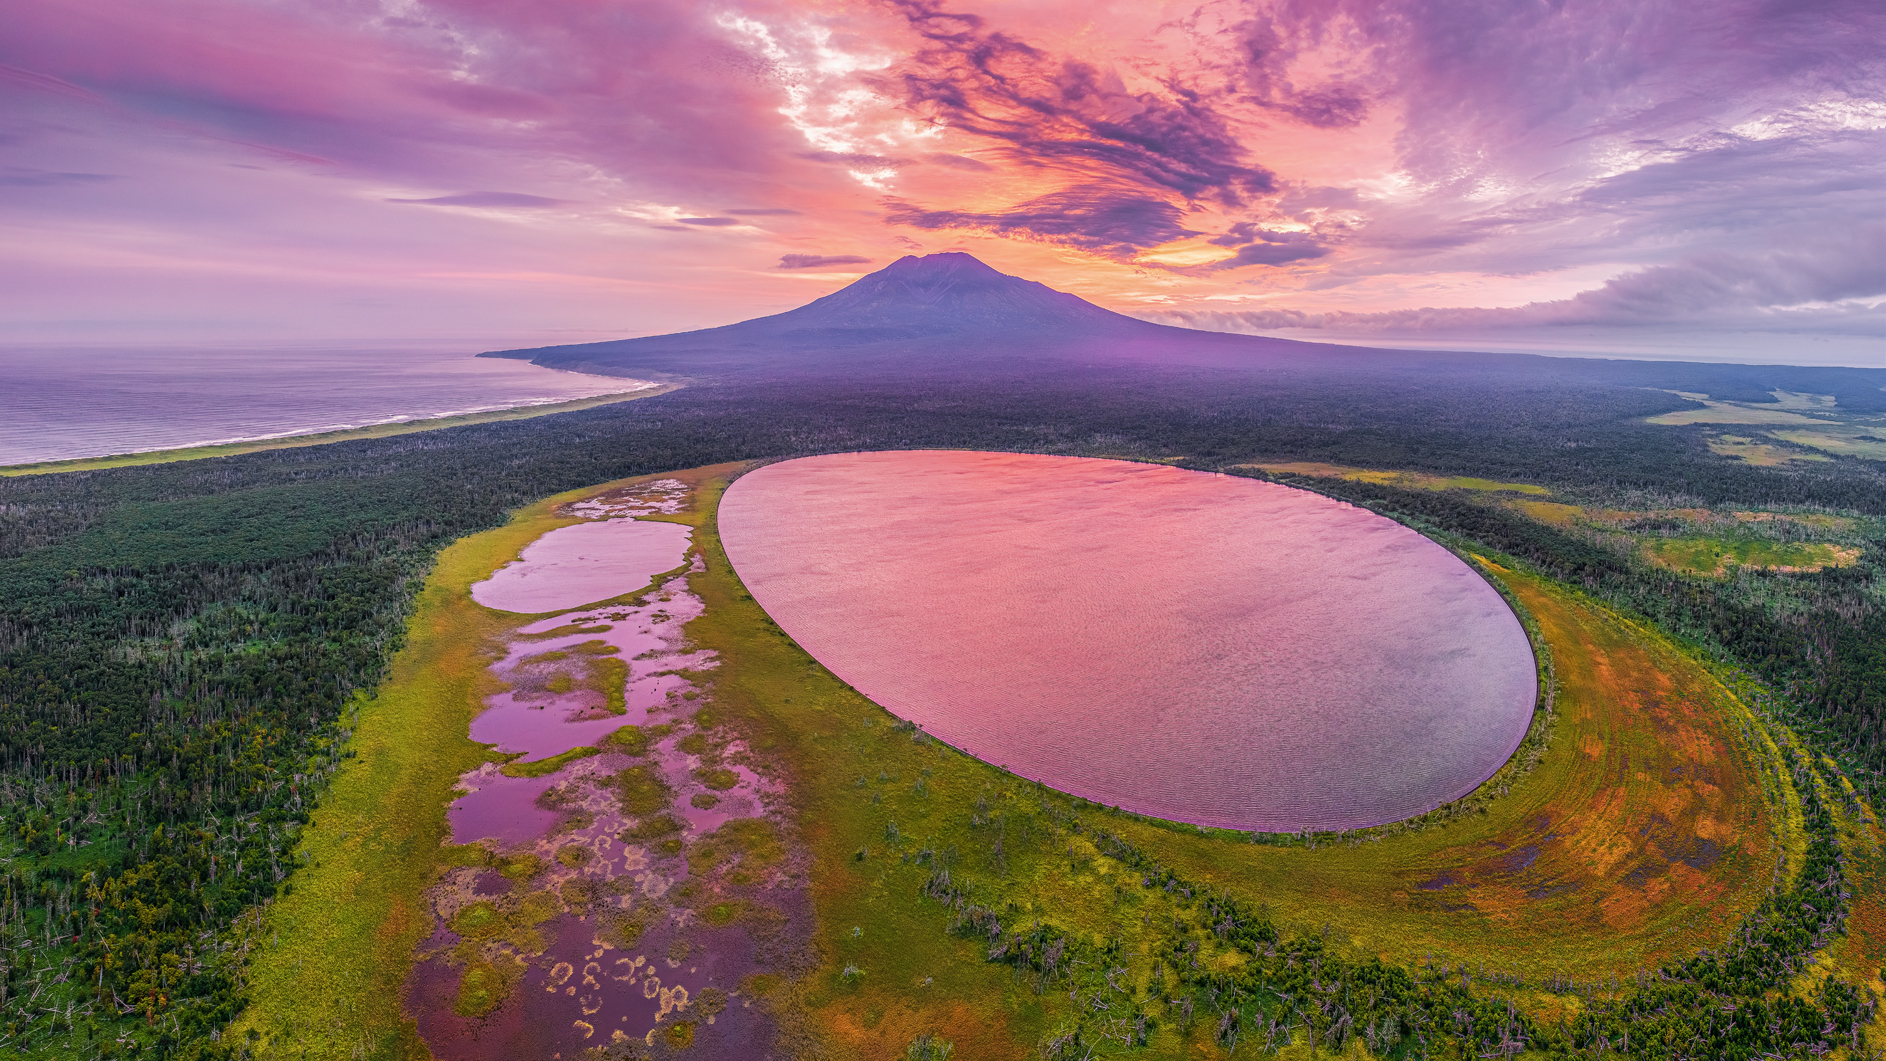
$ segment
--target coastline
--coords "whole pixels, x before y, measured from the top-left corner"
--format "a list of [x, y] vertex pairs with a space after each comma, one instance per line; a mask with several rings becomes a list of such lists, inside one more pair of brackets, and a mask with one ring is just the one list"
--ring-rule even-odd
[[295, 448], [362, 439], [377, 438], [476, 424], [530, 418], [624, 402], [672, 392], [683, 385], [676, 383], [659, 383], [652, 387], [547, 404], [527, 405], [469, 413], [270, 438], [207, 444], [129, 453], [0, 466], [0, 477], [6, 477], [94, 470], [230, 456], [277, 449]]

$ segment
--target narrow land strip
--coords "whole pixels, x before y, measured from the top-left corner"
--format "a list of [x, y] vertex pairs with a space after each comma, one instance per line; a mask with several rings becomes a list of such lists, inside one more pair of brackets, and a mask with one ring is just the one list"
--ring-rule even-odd
[[437, 418], [405, 421], [358, 428], [276, 438], [6, 466], [0, 466], [0, 476], [17, 476], [93, 470], [232, 456], [263, 451], [305, 447], [337, 442], [386, 437], [484, 423], [526, 419], [652, 397], [678, 389], [681, 384], [662, 384], [649, 388], [548, 404], [524, 406]]

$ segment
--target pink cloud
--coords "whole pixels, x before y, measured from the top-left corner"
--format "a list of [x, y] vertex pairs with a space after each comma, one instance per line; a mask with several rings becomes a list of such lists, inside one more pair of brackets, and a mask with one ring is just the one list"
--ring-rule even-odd
[[[1269, 313], [1360, 327], [1370, 313], [1412, 313], [1462, 283], [1497, 294], [1502, 278], [1578, 269], [1616, 278], [1553, 309], [1475, 311], [1542, 326], [1557, 313], [1665, 321], [1689, 298], [1758, 326], [1784, 304], [1795, 321], [1820, 303], [1788, 292], [1841, 291], [1831, 302], [1886, 296], [1886, 281], [1834, 261], [1853, 235], [1885, 224], [1886, 10], [1863, 0], [1787, 6], [1736, 0], [1702, 9], [1670, 0], [1590, 0], [1544, 7], [1415, 0], [1257, 0], [1241, 5], [890, 0], [861, 4], [437, 0], [389, 16], [377, 8], [311, 2], [77, 0], [10, 10], [0, 52], [0, 216], [19, 237], [0, 248], [0, 339], [36, 328], [427, 330], [462, 296], [491, 327], [528, 332], [571, 320], [627, 333], [720, 323], [805, 302], [839, 282], [780, 262], [889, 257], [953, 245], [1105, 304], [1210, 315], [1236, 297], [1262, 294]], [[23, 295], [37, 274], [66, 278], [52, 303]], [[374, 284], [398, 289], [414, 311], [373, 303]], [[266, 274], [267, 299], [231, 294]]]

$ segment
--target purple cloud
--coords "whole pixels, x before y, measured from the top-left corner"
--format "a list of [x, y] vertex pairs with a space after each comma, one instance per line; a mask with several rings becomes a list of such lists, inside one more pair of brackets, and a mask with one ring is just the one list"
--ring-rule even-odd
[[1232, 257], [1202, 267], [1207, 271], [1217, 271], [1251, 265], [1278, 265], [1321, 258], [1330, 253], [1330, 248], [1319, 241], [1312, 232], [1269, 230], [1254, 222], [1235, 223], [1228, 231], [1207, 241], [1213, 245], [1239, 248]]
[[1118, 259], [1127, 259], [1146, 248], [1197, 234], [1181, 225], [1182, 210], [1167, 201], [1098, 185], [1058, 192], [1025, 201], [1003, 211], [990, 213], [923, 209], [904, 203], [895, 204], [885, 217], [892, 223], [924, 229], [967, 229], [1078, 248]]
[[837, 164], [853, 167], [893, 168], [908, 164], [907, 160], [874, 154], [857, 152], [813, 151], [811, 152], [799, 152], [796, 157], [812, 161]]
[[[1287, 308], [1236, 311], [1188, 309], [1157, 312], [1149, 316], [1192, 327], [1244, 332], [1306, 329], [1408, 335], [1569, 326], [1639, 326], [1678, 325], [1707, 329], [1817, 329], [1886, 335], [1886, 314], [1869, 301], [1886, 290], [1886, 225], [1877, 225], [1821, 245], [1765, 254], [1710, 252], [1670, 264], [1633, 271], [1573, 297], [1508, 308], [1426, 308], [1371, 312], [1302, 310]], [[1256, 243], [1243, 250], [1272, 246]]]
[[49, 187], [78, 184], [88, 184], [121, 179], [117, 175], [79, 172], [59, 172], [28, 169], [14, 167], [0, 173], [0, 187]]
[[977, 159], [961, 155], [945, 153], [933, 153], [923, 157], [926, 162], [954, 169], [976, 172], [992, 172], [997, 168]]
[[1277, 266], [1293, 262], [1317, 259], [1330, 253], [1330, 249], [1309, 241], [1292, 243], [1255, 242], [1241, 247], [1233, 257], [1210, 264], [1207, 268], [1215, 271], [1253, 265]]
[[[1236, 208], [1277, 186], [1269, 170], [1246, 163], [1246, 149], [1209, 95], [1187, 86], [1176, 72], [1168, 81], [1170, 96], [1128, 91], [1119, 78], [1090, 63], [1055, 56], [1008, 33], [990, 29], [980, 15], [942, 10], [941, 0], [891, 0], [923, 45], [883, 83], [886, 90], [900, 93], [907, 106], [960, 132], [996, 143], [1007, 157], [1060, 174], [1074, 186], [994, 213], [901, 208], [890, 215], [893, 222], [929, 228], [964, 227], [1064, 244], [1120, 258], [1187, 233], [1179, 223], [1180, 203], [1207, 202]], [[1065, 197], [1073, 211], [1059, 211], [1056, 196]]]
[[781, 256], [778, 268], [788, 270], [817, 268], [831, 266], [868, 264], [872, 259], [856, 255], [836, 255], [786, 254]]
[[[155, 334], [142, 319], [272, 336], [386, 286], [389, 267], [417, 295], [361, 331], [424, 331], [458, 304], [540, 328], [552, 290], [561, 314], [619, 327], [622, 285], [646, 295], [635, 328], [684, 327], [787, 306], [803, 284], [775, 271], [778, 291], [757, 290], [738, 262], [812, 246], [854, 246], [862, 256], [980, 233], [972, 250], [1014, 270], [1123, 306], [1145, 296], [1142, 252], [1183, 238], [1209, 239], [1232, 257], [1169, 271], [1160, 297], [1220, 299], [1262, 288], [1267, 314], [1328, 330], [1621, 327], [1872, 328], [1886, 291], [1868, 235], [1886, 223], [1886, 7], [1873, 0], [1585, 1], [1539, 5], [1416, 0], [1244, 0], [1224, 5], [1086, 7], [1054, 0], [974, 8], [974, 0], [907, 0], [811, 9], [783, 2], [417, 0], [394, 19], [361, 19], [317, 0], [191, 0], [192, 19], [137, 0], [14, 5], [0, 40], [0, 182], [0, 225], [44, 236], [8, 244], [0, 272], [0, 319], [124, 322], [125, 334]], [[500, 226], [468, 209], [403, 210], [404, 204], [514, 210], [536, 223]], [[466, 191], [386, 203], [387, 189], [523, 189], [538, 192]], [[765, 217], [737, 240], [697, 237]], [[1513, 308], [1405, 309], [1470, 301]], [[1116, 262], [1071, 264], [1067, 247]], [[153, 233], [134, 254], [122, 233]]]
[[428, 198], [387, 198], [387, 202], [393, 203], [492, 208], [543, 208], [565, 204], [565, 200], [521, 193], [480, 191]]

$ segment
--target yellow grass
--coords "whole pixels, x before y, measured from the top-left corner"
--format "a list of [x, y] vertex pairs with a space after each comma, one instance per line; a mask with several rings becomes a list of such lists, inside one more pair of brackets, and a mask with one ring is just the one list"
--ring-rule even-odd
[[1557, 526], [1569, 526], [1579, 521], [1586, 512], [1581, 506], [1550, 502], [1528, 501], [1514, 501], [1513, 506], [1532, 518], [1541, 522]]
[[1723, 577], [1735, 569], [1744, 567], [1775, 571], [1804, 573], [1851, 565], [1858, 562], [1862, 553], [1861, 548], [1827, 543], [1789, 543], [1755, 540], [1735, 540], [1701, 537], [1645, 540], [1640, 547], [1644, 556], [1655, 564], [1682, 572], [1709, 577]]
[[1485, 492], [1509, 492], [1536, 495], [1549, 495], [1551, 491], [1537, 484], [1510, 483], [1474, 477], [1449, 477], [1409, 471], [1372, 470], [1315, 462], [1278, 463], [1239, 465], [1234, 467], [1256, 468], [1273, 474], [1289, 474], [1360, 481], [1416, 489], [1441, 490], [1456, 489]]
[[1854, 456], [1867, 459], [1886, 460], [1886, 440], [1857, 431], [1845, 434], [1792, 430], [1771, 432], [1775, 437], [1835, 454]]
[[1711, 451], [1719, 455], [1736, 458], [1755, 466], [1778, 466], [1794, 461], [1824, 461], [1830, 459], [1820, 454], [1803, 453], [1759, 442], [1747, 437], [1723, 435], [1709, 441], [1708, 445]]
[[1759, 511], [1736, 511], [1729, 514], [1738, 522], [1790, 522], [1834, 533], [1843, 533], [1853, 530], [1857, 521], [1853, 518], [1817, 513], [1794, 513]]
[[1700, 410], [1682, 410], [1647, 418], [1646, 422], [1657, 425], [1674, 426], [1697, 424], [1729, 424], [1744, 425], [1789, 424], [1838, 425], [1837, 421], [1805, 416], [1787, 409], [1756, 407], [1724, 402], [1704, 401], [1705, 408]]

